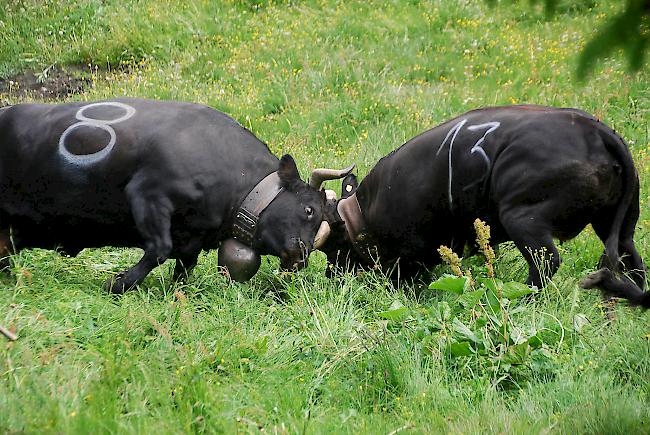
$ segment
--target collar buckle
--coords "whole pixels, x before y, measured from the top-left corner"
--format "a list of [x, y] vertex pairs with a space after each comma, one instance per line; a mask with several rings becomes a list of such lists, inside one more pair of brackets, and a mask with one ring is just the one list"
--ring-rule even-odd
[[234, 238], [249, 246], [252, 244], [253, 239], [257, 225], [258, 220], [256, 216], [246, 209], [241, 208], [237, 213], [233, 226], [233, 238]]

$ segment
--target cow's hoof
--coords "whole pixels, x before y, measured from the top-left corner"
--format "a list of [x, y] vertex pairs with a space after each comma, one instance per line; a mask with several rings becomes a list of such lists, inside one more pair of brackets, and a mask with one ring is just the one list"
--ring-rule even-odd
[[592, 289], [600, 287], [605, 279], [609, 278], [611, 279], [613, 275], [611, 271], [605, 268], [603, 268], [591, 273], [586, 276], [579, 284], [581, 288], [586, 289]]
[[124, 277], [124, 273], [120, 273], [110, 278], [104, 283], [103, 287], [105, 291], [109, 293], [121, 295], [128, 288], [125, 281]]

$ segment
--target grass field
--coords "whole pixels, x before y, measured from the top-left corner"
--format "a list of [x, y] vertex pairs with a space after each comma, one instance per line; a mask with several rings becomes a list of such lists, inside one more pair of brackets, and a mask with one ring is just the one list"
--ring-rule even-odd
[[[181, 433], [185, 432], [362, 433], [648, 433], [650, 429], [650, 315], [619, 303], [615, 321], [608, 321], [599, 294], [578, 289], [578, 281], [596, 266], [602, 247], [590, 228], [560, 248], [564, 264], [546, 290], [532, 299], [516, 299], [500, 308], [513, 336], [538, 337], [534, 350], [528, 347], [522, 361], [512, 360], [513, 343], [460, 357], [449, 348], [469, 334], [458, 325], [476, 325], [486, 303], [466, 311], [453, 293], [430, 290], [419, 284], [396, 287], [376, 272], [325, 279], [323, 254], [313, 254], [309, 268], [293, 275], [279, 274], [277, 259], [266, 258], [259, 273], [247, 284], [232, 284], [217, 272], [216, 253], [205, 253], [188, 284], [170, 286], [171, 262], [155, 270], [141, 287], [115, 299], [101, 291], [101, 282], [139, 259], [139, 250], [89, 249], [72, 259], [44, 250], [26, 250], [13, 258], [12, 275], [0, 278], [0, 325], [14, 327], [21, 338], [12, 344], [0, 337], [0, 433]], [[540, 7], [502, 1], [493, 9], [481, 1], [232, 1], [4, 0], [0, 13], [0, 78], [6, 78], [0, 103], [9, 104], [41, 98], [7, 81], [28, 69], [45, 85], [59, 67], [73, 65], [87, 85], [82, 93], [69, 96], [72, 101], [124, 96], [199, 101], [231, 114], [279, 153], [293, 153], [304, 177], [314, 166], [342, 166], [354, 161], [363, 177], [378, 159], [414, 135], [466, 110], [487, 105], [530, 103], [578, 107], [595, 114], [621, 133], [632, 149], [642, 182], [641, 215], [635, 240], [644, 259], [650, 259], [648, 194], [650, 190], [650, 91], [648, 70], [628, 76], [622, 55], [600, 63], [586, 83], [575, 83], [576, 54], [598, 27], [622, 6], [613, 1], [561, 0], [557, 15], [548, 20]], [[496, 273], [503, 281], [524, 281], [527, 267], [513, 246], [502, 246], [497, 255]], [[463, 267], [482, 274], [481, 258], [463, 259]], [[486, 337], [498, 337], [499, 328], [479, 327]], [[437, 267], [432, 280], [450, 269]]]

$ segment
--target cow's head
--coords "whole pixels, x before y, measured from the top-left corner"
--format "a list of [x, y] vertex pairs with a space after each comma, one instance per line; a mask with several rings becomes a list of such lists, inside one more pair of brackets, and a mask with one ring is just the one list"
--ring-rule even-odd
[[314, 249], [318, 249], [327, 238], [330, 231], [330, 226], [327, 221], [331, 218], [335, 205], [327, 200], [327, 195], [320, 187], [325, 179], [342, 178], [351, 172], [354, 166], [341, 170], [319, 169], [314, 170], [309, 184], [302, 181], [294, 160], [290, 155], [284, 155], [279, 162], [278, 175], [283, 189], [264, 211], [260, 217], [252, 248], [261, 255], [269, 254], [280, 257], [282, 269], [300, 269], [307, 265], [309, 253]]
[[362, 260], [354, 249], [344, 222], [337, 209], [339, 201], [346, 199], [353, 195], [356, 191], [358, 187], [358, 182], [355, 174], [348, 174], [342, 181], [341, 198], [337, 200], [336, 195], [333, 191], [327, 191], [328, 200], [325, 212], [325, 219], [329, 226], [329, 236], [316, 245], [318, 249], [326, 254], [328, 262], [326, 273], [328, 277], [336, 273], [348, 270], [353, 270], [363, 264]]

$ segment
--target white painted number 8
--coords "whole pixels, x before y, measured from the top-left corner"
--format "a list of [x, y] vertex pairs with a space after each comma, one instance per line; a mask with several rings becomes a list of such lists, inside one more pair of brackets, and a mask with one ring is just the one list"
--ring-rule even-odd
[[[118, 102], [97, 102], [81, 107], [77, 112], [75, 116], [80, 122], [70, 125], [61, 135], [59, 141], [59, 152], [68, 162], [78, 165], [88, 165], [96, 163], [105, 158], [112, 150], [116, 142], [116, 135], [115, 131], [110, 125], [124, 121], [130, 118], [135, 114], [136, 110], [132, 107], [126, 104]], [[108, 144], [100, 150], [94, 153], [82, 155], [74, 154], [69, 151], [65, 144], [67, 136], [73, 131], [81, 127], [99, 128], [107, 132], [110, 136]], [[122, 109], [125, 113], [120, 117], [110, 120], [106, 120], [91, 118], [84, 115], [84, 111], [93, 107], [100, 107], [102, 106], [110, 106]]]

